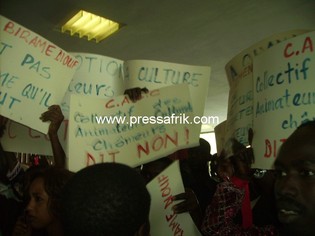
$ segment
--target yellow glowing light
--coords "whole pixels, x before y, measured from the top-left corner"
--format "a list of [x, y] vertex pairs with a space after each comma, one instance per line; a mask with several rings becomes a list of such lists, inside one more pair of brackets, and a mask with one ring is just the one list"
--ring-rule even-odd
[[82, 10], [81, 10], [76, 14], [67, 22], [61, 27], [61, 32], [69, 32], [71, 36], [78, 34], [80, 38], [86, 36], [88, 40], [95, 39], [97, 43], [104, 39], [115, 32], [120, 28], [119, 24], [115, 22], [110, 20], [93, 14]]

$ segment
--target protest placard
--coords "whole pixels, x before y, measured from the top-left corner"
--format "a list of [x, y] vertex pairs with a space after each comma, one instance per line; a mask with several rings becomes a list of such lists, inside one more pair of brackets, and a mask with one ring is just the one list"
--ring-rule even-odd
[[69, 169], [76, 171], [86, 166], [101, 162], [117, 162], [126, 164], [134, 167], [153, 160], [167, 155], [177, 150], [187, 147], [195, 146], [199, 144], [199, 130], [195, 128], [200, 124], [194, 124], [192, 121], [194, 115], [188, 87], [185, 83], [184, 85], [170, 86], [160, 89], [151, 90], [140, 100], [135, 103], [131, 102], [128, 96], [120, 96], [107, 100], [75, 95], [71, 96], [69, 123], [69, 143], [68, 147], [69, 151]]
[[13, 21], [0, 15], [0, 49], [1, 69], [0, 82], [1, 86], [0, 97], [0, 114], [10, 119], [30, 127], [43, 133], [47, 133], [48, 129], [48, 123], [41, 122], [39, 118], [42, 113], [46, 111], [48, 107], [54, 104], [60, 104], [67, 88], [78, 65], [78, 61], [73, 57], [62, 49], [37, 34]]
[[[210, 67], [185, 65], [165, 62], [145, 60], [135, 60], [127, 61], [124, 66], [126, 71], [131, 71], [125, 77], [121, 74], [123, 63], [121, 60], [100, 55], [84, 53], [73, 52], [69, 53], [79, 62], [75, 73], [69, 85], [61, 107], [66, 120], [68, 119], [69, 114], [69, 99], [71, 94], [83, 95], [90, 97], [96, 97], [106, 99], [123, 94], [124, 90], [135, 87], [146, 87], [150, 90], [167, 86], [174, 84], [189, 84], [189, 90], [193, 93], [195, 97], [192, 101], [194, 108], [201, 118], [203, 113], [205, 101], [207, 94], [207, 90], [210, 77]], [[42, 138], [37, 138], [35, 143], [32, 141], [35, 139], [28, 135], [22, 135], [26, 139], [24, 143], [33, 143], [33, 146], [25, 145], [21, 145], [18, 138], [13, 139], [7, 136], [7, 132], [4, 137], [4, 145], [6, 150], [18, 152], [26, 152], [38, 149], [47, 152], [42, 154], [51, 155], [51, 149], [44, 135]], [[158, 74], [160, 79], [164, 78], [164, 83], [153, 83], [141, 81], [136, 74], [145, 67], [151, 67], [162, 72]], [[37, 132], [16, 124], [14, 128], [15, 133], [35, 133]], [[64, 142], [64, 135], [62, 131], [59, 138], [63, 146], [67, 147], [67, 142]], [[201, 123], [195, 125], [195, 130], [200, 130]], [[67, 130], [63, 123], [60, 130]], [[195, 132], [196, 137], [200, 134]], [[22, 137], [20, 134], [16, 137]], [[9, 140], [9, 145], [6, 144]]]
[[253, 61], [255, 57], [279, 43], [296, 36], [307, 32], [307, 30], [292, 30], [286, 32], [275, 34], [259, 42], [244, 50], [228, 62], [225, 68], [228, 80], [230, 86], [227, 118], [226, 125], [226, 139], [231, 138], [235, 138], [244, 145], [248, 145], [248, 129], [253, 127]]
[[[127, 88], [140, 87], [146, 87], [150, 90], [172, 85], [183, 84], [188, 84], [195, 115], [201, 117], [204, 113], [204, 108], [209, 86], [211, 68], [207, 66], [198, 66], [179, 64], [166, 62], [145, 60], [130, 60], [125, 62], [124, 70], [125, 72], [125, 83]], [[201, 125], [199, 126], [199, 133], [201, 129]]]
[[296, 30], [292, 30], [275, 34], [262, 40], [246, 49], [241, 52], [234, 57], [226, 64], [225, 69], [230, 87], [236, 82], [246, 76], [252, 74], [253, 70], [252, 68], [255, 57], [268, 50], [279, 43], [291, 38], [292, 38], [305, 33], [310, 32], [310, 30], [302, 29], [298, 29]]
[[[6, 151], [13, 152], [33, 154], [53, 156], [51, 144], [48, 135], [42, 133], [32, 129], [19, 123], [9, 120], [6, 126], [5, 132], [1, 140], [1, 144]], [[66, 142], [68, 133], [67, 128], [68, 130], [68, 120], [64, 120], [58, 131], [59, 140], [64, 150], [66, 150]]]
[[95, 97], [106, 99], [114, 97], [123, 94], [125, 89], [123, 79], [123, 61], [113, 58], [95, 54], [83, 53], [71, 52], [70, 54], [75, 57], [78, 62], [78, 66], [76, 71], [69, 85], [63, 101], [61, 107], [64, 115], [67, 119], [69, 115], [70, 98], [71, 94], [82, 95], [84, 96]]
[[199, 231], [195, 225], [189, 213], [176, 214], [172, 209], [174, 205], [179, 203], [179, 201], [173, 201], [172, 196], [185, 192], [182, 180], [178, 161], [175, 161], [162, 172], [147, 184], [147, 188], [151, 196], [151, 204], [149, 220], [150, 220], [150, 233], [152, 236], [171, 235], [178, 235], [197, 236], [201, 235]]
[[215, 134], [217, 150], [218, 155], [219, 154], [222, 152], [226, 139], [225, 141], [226, 135], [226, 120], [222, 122], [219, 125], [215, 126], [214, 130]]
[[[94, 54], [71, 52], [70, 54], [78, 61], [78, 65], [61, 104], [61, 108], [65, 119], [60, 128], [58, 134], [60, 142], [66, 151], [67, 147], [67, 129], [70, 101], [70, 95], [74, 94], [107, 99], [119, 95], [123, 94], [124, 88], [123, 89], [122, 71], [123, 61], [117, 59]], [[14, 152], [31, 153], [35, 153], [45, 155], [52, 155], [51, 145], [47, 136], [39, 133], [39, 132], [28, 127], [15, 122], [11, 122], [2, 139], [2, 144], [5, 150]], [[37, 122], [41, 122], [39, 118]]]
[[252, 128], [253, 118], [253, 107], [252, 74], [251, 76], [247, 76], [242, 79], [237, 82], [239, 83], [234, 83], [229, 92], [228, 107], [228, 113], [226, 123], [226, 131], [225, 135], [226, 135], [225, 139], [234, 138], [244, 145], [248, 145], [248, 132], [249, 128]]
[[271, 168], [280, 146], [293, 131], [302, 123], [309, 120], [315, 120], [315, 54], [314, 50], [315, 36], [315, 32], [310, 32], [285, 41], [276, 45], [267, 51], [255, 58], [253, 70], [254, 78], [254, 136], [253, 145], [255, 156], [255, 162], [254, 167], [266, 169]]

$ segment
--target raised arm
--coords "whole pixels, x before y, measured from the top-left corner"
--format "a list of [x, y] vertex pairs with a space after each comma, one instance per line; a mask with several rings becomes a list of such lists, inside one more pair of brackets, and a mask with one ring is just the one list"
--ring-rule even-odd
[[61, 109], [59, 105], [51, 105], [46, 112], [42, 113], [40, 119], [44, 122], [50, 121], [51, 122], [49, 126], [48, 135], [50, 139], [54, 160], [54, 165], [59, 168], [66, 168], [66, 155], [61, 144], [59, 140], [58, 133], [58, 131], [64, 119]]

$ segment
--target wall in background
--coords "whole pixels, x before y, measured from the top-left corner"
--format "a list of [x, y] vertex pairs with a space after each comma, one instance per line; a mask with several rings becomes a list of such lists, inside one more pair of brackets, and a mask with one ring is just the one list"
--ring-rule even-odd
[[215, 137], [215, 133], [213, 132], [207, 132], [209, 133], [204, 133], [200, 134], [200, 138], [202, 138], [209, 142], [209, 143], [211, 146], [211, 152], [209, 153], [213, 154], [217, 153], [216, 141]]

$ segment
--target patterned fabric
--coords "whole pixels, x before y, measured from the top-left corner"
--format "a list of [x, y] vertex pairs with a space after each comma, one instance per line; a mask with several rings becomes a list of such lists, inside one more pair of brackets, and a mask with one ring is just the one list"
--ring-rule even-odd
[[262, 236], [277, 235], [276, 229], [272, 226], [260, 227], [253, 226], [249, 228], [245, 229], [240, 225], [235, 224], [233, 221], [234, 218], [241, 209], [243, 200], [245, 193], [244, 189], [239, 189], [232, 183], [228, 181], [223, 182], [218, 184], [217, 189], [210, 204], [208, 205], [203, 221], [201, 228], [203, 235], [216, 235], [227, 236], [231, 235], [235, 236], [239, 236], [243, 235], [248, 236]]
[[234, 176], [231, 178], [231, 182], [239, 189], [240, 189], [244, 190], [244, 194], [245, 193], [241, 204], [242, 204], [241, 212], [242, 218], [242, 224], [243, 228], [247, 228], [252, 227], [253, 223], [252, 222], [252, 212], [250, 202], [250, 195], [249, 190], [248, 181], [237, 177], [235, 176]]

